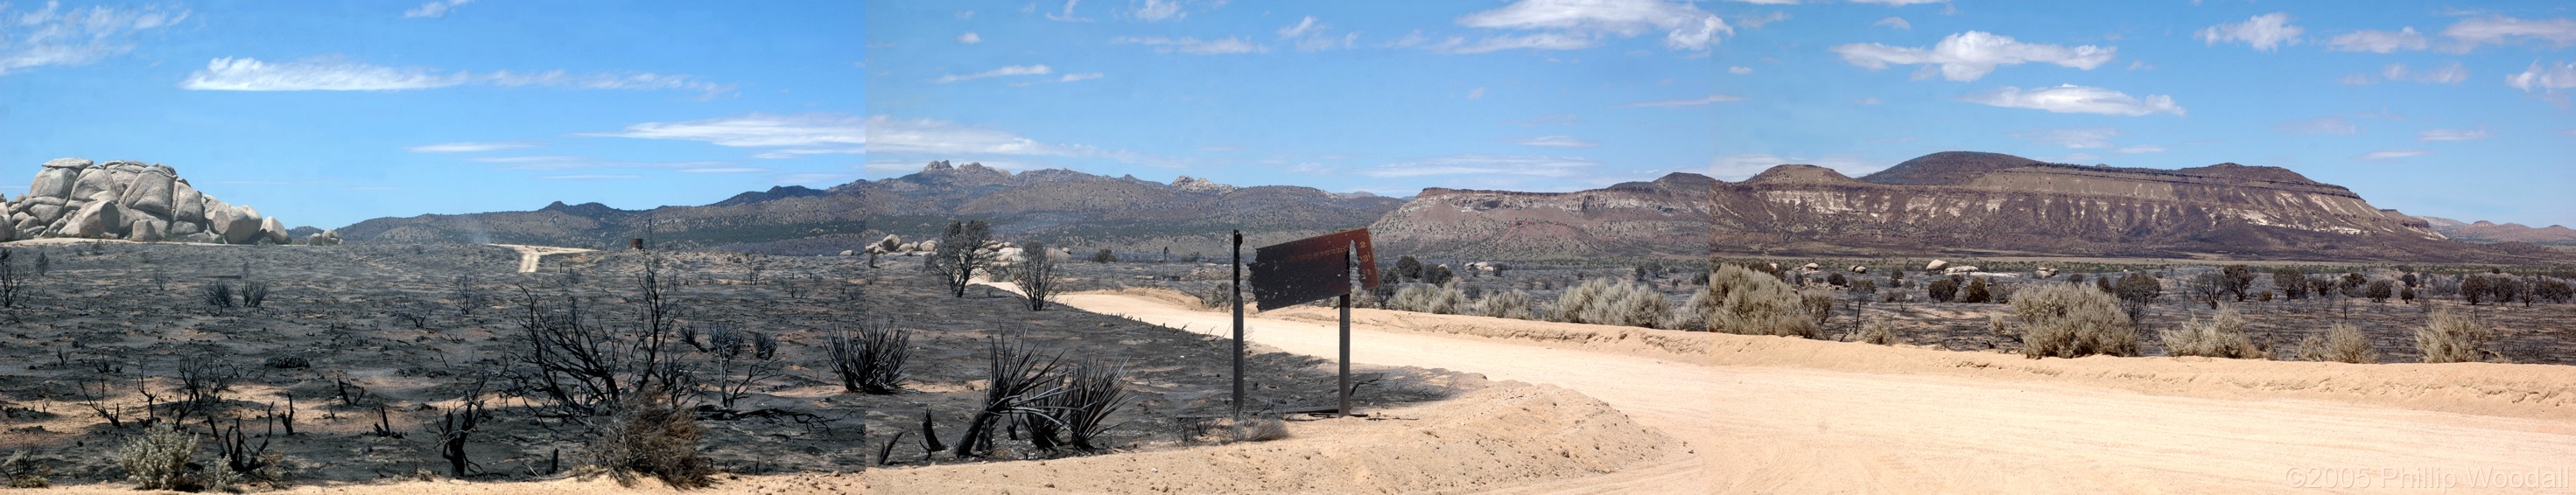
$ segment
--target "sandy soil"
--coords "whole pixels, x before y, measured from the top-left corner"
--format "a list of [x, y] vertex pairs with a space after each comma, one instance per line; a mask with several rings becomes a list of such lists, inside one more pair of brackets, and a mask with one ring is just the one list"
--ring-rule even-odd
[[[2156, 358], [2098, 358], [2034, 361], [2001, 354], [1952, 352], [1776, 338], [1706, 334], [1707, 362], [1674, 356], [1679, 346], [1635, 345], [1612, 336], [1568, 338], [1586, 327], [1456, 316], [1382, 314], [1362, 309], [1353, 349], [1359, 362], [1447, 368], [1575, 390], [1613, 405], [1645, 424], [1674, 435], [1705, 463], [1669, 458], [1609, 475], [1575, 481], [1535, 483], [1509, 491], [1544, 492], [1652, 491], [1681, 492], [2289, 492], [2317, 485], [2346, 491], [2487, 489], [2494, 473], [2540, 474], [2563, 487], [2576, 459], [2576, 368], [2541, 365], [2367, 365]], [[1174, 327], [1221, 329], [1225, 314], [1187, 310], [1141, 297], [1107, 294], [1068, 295], [1068, 305]], [[1292, 309], [1252, 319], [1251, 338], [1290, 352], [1331, 356], [1334, 330]], [[1438, 329], [1521, 327], [1531, 332], [1484, 330], [1488, 338]], [[1501, 334], [1556, 333], [1549, 346]]]

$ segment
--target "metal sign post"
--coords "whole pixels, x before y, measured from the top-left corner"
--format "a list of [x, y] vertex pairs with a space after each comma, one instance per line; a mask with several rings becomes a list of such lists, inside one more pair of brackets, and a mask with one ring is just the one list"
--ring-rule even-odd
[[1243, 277], [1241, 248], [1243, 237], [1238, 229], [1232, 232], [1233, 246], [1233, 278], [1230, 297], [1232, 308], [1234, 345], [1233, 354], [1233, 415], [1238, 424], [1244, 419], [1244, 405], [1246, 400], [1245, 357], [1246, 348], [1242, 282]]
[[[1351, 415], [1350, 332], [1350, 312], [1353, 291], [1378, 287], [1374, 255], [1366, 228], [1347, 231], [1258, 248], [1252, 270], [1253, 294], [1260, 308], [1267, 310], [1334, 297], [1339, 311], [1339, 375], [1337, 379], [1338, 407], [1301, 409], [1295, 412], [1334, 412], [1346, 416]], [[1238, 347], [1242, 340], [1238, 315]]]

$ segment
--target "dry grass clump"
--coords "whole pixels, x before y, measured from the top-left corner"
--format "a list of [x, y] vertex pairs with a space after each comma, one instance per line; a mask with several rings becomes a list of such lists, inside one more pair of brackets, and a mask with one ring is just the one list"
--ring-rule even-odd
[[1284, 420], [1269, 417], [1253, 419], [1242, 425], [1238, 425], [1236, 431], [1236, 441], [1259, 442], [1287, 439], [1290, 435]]
[[1671, 309], [1663, 295], [1650, 287], [1608, 278], [1598, 278], [1566, 291], [1557, 304], [1557, 317], [1565, 322], [1654, 328], [1665, 322]]
[[1891, 326], [1884, 318], [1873, 318], [1864, 324], [1856, 336], [1856, 341], [1879, 345], [1892, 345], [1899, 342], [1892, 331]]
[[2244, 331], [2246, 322], [2242, 315], [2231, 308], [2222, 310], [2207, 322], [2195, 317], [2179, 329], [2164, 329], [2159, 331], [2162, 342], [2173, 356], [2198, 356], [2243, 359], [2267, 358], [2269, 353], [2249, 339]]
[[2298, 351], [2298, 358], [2307, 361], [2330, 361], [2360, 364], [2371, 364], [2379, 362], [2380, 357], [2367, 338], [2357, 327], [2346, 323], [2334, 323], [2327, 331], [2305, 337], [2301, 342]]
[[2434, 312], [2427, 325], [2416, 330], [2416, 341], [2426, 363], [2474, 362], [2483, 360], [2481, 346], [2495, 339], [2493, 330], [2483, 322], [2445, 310]]
[[1388, 309], [1437, 314], [1460, 314], [1470, 309], [1463, 291], [1453, 283], [1435, 285], [1429, 284], [1409, 284], [1402, 287], [1385, 303]]
[[[1721, 266], [1713, 275], [1709, 285], [1692, 300], [1693, 311], [1705, 311], [1708, 330], [1738, 334], [1792, 336], [1815, 338], [1820, 328], [1808, 298], [1777, 278], [1739, 266]], [[1828, 293], [1826, 304], [1829, 312], [1831, 298]]]
[[194, 491], [200, 484], [189, 471], [200, 439], [194, 434], [179, 432], [168, 423], [162, 423], [130, 438], [119, 451], [119, 463], [140, 490], [163, 490]]
[[638, 474], [652, 476], [673, 487], [692, 488], [708, 486], [713, 469], [709, 462], [697, 455], [703, 432], [691, 411], [673, 407], [651, 394], [640, 394], [612, 416], [586, 451], [588, 465], [605, 470], [625, 482]]
[[1235, 302], [1235, 293], [1232, 283], [1219, 283], [1196, 295], [1202, 308], [1210, 310], [1225, 309], [1230, 310]]
[[2137, 354], [2138, 336], [2129, 318], [2122, 310], [2117, 299], [2100, 291], [2069, 284], [2041, 284], [2043, 286], [2018, 293], [2012, 302], [2016, 315], [2024, 322], [2023, 353], [2029, 358], [2054, 357], [2070, 358], [2098, 354], [2133, 356]]
[[1535, 320], [1538, 316], [1532, 298], [1525, 292], [1518, 290], [1491, 292], [1476, 304], [1475, 310], [1477, 314], [1490, 317], [1529, 320]]

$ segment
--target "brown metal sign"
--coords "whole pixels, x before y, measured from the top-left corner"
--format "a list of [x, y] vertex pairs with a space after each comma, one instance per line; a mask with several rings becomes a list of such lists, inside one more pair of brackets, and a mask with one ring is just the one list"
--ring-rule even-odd
[[1367, 229], [1362, 228], [1256, 248], [1256, 261], [1251, 264], [1251, 288], [1258, 307], [1265, 311], [1350, 293], [1348, 254], [1356, 250], [1361, 282], [1366, 289], [1378, 287], [1377, 269]]

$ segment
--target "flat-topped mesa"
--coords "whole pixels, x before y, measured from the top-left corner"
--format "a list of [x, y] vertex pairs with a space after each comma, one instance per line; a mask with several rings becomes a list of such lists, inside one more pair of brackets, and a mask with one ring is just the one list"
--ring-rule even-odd
[[291, 240], [283, 223], [245, 206], [235, 206], [204, 194], [166, 165], [114, 160], [101, 165], [81, 158], [62, 158], [44, 162], [25, 195], [5, 202], [5, 222], [0, 222], [0, 241], [47, 238], [123, 239], [147, 242], [172, 241], [237, 244], [288, 244]]
[[1398, 254], [1528, 260], [1600, 259], [1605, 257], [1670, 258], [1699, 258], [1707, 254], [1709, 239], [1710, 191], [1719, 181], [1700, 174], [1676, 173], [1651, 181], [1622, 183], [1606, 188], [1560, 193], [1428, 188], [1371, 224], [1371, 235], [1382, 258]]

